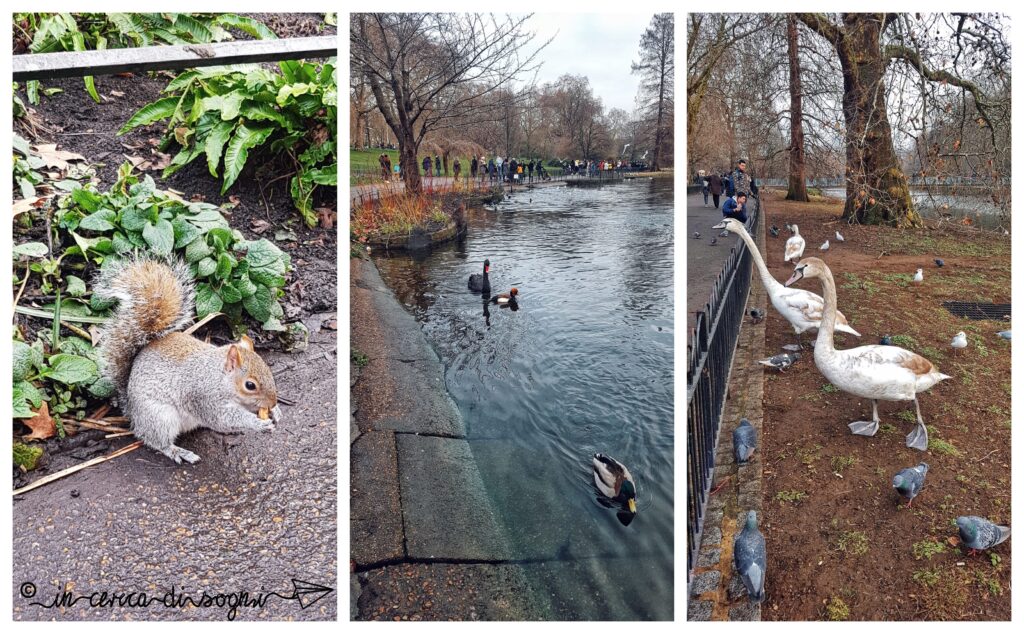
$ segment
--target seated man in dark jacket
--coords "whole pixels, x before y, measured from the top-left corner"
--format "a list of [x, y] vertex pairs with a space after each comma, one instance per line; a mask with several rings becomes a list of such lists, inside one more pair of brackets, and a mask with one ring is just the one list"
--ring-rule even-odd
[[735, 199], [727, 198], [722, 207], [723, 217], [735, 219], [745, 224], [748, 219], [745, 206], [747, 201], [747, 194], [744, 192], [738, 192]]

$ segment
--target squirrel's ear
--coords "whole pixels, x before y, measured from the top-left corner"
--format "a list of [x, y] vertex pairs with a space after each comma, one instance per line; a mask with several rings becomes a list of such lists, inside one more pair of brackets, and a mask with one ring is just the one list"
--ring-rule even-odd
[[254, 351], [254, 345], [252, 340], [246, 335], [242, 335], [237, 345], [241, 347], [245, 348], [250, 351]]
[[242, 362], [240, 349], [238, 344], [231, 344], [228, 349], [227, 354], [225, 368], [226, 371], [231, 372], [235, 370], [241, 366]]

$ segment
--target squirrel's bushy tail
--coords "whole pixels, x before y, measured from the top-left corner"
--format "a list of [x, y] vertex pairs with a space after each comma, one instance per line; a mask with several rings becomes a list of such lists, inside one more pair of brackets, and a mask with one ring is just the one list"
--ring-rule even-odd
[[102, 298], [119, 300], [119, 304], [113, 313], [112, 318], [101, 331], [100, 352], [103, 374], [113, 382], [120, 396], [125, 395], [133, 361], [138, 352], [150, 342], [165, 335], [182, 329], [193, 314], [195, 297], [194, 284], [187, 265], [178, 259], [162, 260], [142, 256], [125, 259], [101, 271], [95, 283], [95, 294]]

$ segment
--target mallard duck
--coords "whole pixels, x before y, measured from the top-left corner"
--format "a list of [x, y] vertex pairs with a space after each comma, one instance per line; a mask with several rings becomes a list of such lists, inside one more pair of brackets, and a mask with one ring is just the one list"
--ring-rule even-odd
[[625, 505], [631, 514], [636, 514], [637, 510], [636, 503], [636, 487], [631, 475], [626, 467], [611, 457], [597, 452], [593, 458], [593, 473], [595, 485], [602, 495], [608, 499]]
[[794, 235], [787, 240], [785, 247], [785, 254], [784, 261], [788, 262], [792, 260], [799, 261], [804, 251], [806, 243], [803, 237], [799, 233], [798, 225], [794, 224], [790, 226]]
[[[756, 267], [773, 306], [792, 326], [800, 343], [800, 335], [807, 330], [819, 327], [824, 307], [824, 300], [816, 294], [807, 290], [786, 288], [771, 275], [754, 241], [741, 223], [733, 219], [725, 219], [716, 227], [722, 227], [729, 231], [738, 235], [745, 243], [750, 251]], [[837, 312], [837, 330], [860, 336], [858, 332], [849, 326], [845, 317]]]
[[468, 281], [468, 287], [471, 291], [489, 293], [491, 289], [489, 278], [489, 259], [485, 259], [483, 266], [483, 274], [470, 274]]
[[509, 293], [504, 293], [493, 296], [490, 301], [500, 306], [509, 306], [517, 303], [518, 289], [514, 287], [510, 289]]
[[785, 286], [789, 286], [805, 278], [819, 278], [822, 284], [825, 307], [814, 350], [815, 363], [825, 378], [840, 390], [872, 401], [872, 420], [849, 423], [848, 427], [854, 434], [872, 436], [877, 432], [880, 423], [877, 407], [877, 400], [903, 401], [910, 400], [914, 401], [917, 417], [917, 426], [906, 438], [906, 446], [924, 451], [928, 448], [927, 430], [920, 411], [917, 394], [950, 377], [939, 372], [930, 361], [917, 354], [897, 346], [869, 345], [843, 350], [835, 350], [833, 338], [836, 322], [836, 307], [837, 299], [834, 279], [828, 266], [819, 258], [811, 257], [800, 262]]

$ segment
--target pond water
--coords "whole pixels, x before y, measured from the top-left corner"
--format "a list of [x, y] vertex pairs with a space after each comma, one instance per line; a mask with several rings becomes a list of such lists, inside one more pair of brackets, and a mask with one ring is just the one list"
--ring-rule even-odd
[[[468, 238], [424, 253], [377, 258], [385, 282], [414, 314], [446, 366], [446, 385], [466, 422], [470, 445], [487, 489], [532, 589], [554, 619], [672, 619], [673, 611], [673, 196], [671, 180], [640, 179], [595, 187], [554, 186], [518, 193], [495, 207], [470, 212]], [[638, 485], [638, 515], [627, 527], [618, 521], [616, 510], [600, 505], [592, 480], [591, 459], [595, 452], [607, 453], [627, 465]], [[480, 272], [484, 258], [490, 259], [492, 293], [520, 289], [518, 311], [484, 305], [480, 295], [467, 291], [467, 276]]]
[[[966, 216], [970, 216], [976, 221], [976, 226], [987, 229], [1009, 228], [1009, 211], [996, 205], [991, 198], [980, 195], [952, 195], [940, 193], [931, 193], [922, 189], [911, 189], [911, 195], [915, 205], [923, 217], [933, 219], [945, 217], [957, 223]], [[846, 188], [825, 188], [821, 190], [824, 196], [844, 201], [846, 197]]]

